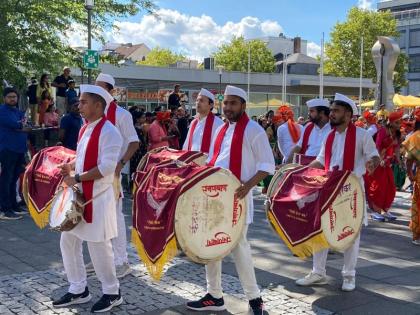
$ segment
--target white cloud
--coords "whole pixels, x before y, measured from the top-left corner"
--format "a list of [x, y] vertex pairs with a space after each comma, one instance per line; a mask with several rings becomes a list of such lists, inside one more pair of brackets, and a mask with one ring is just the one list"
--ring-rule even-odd
[[315, 58], [315, 57], [320, 55], [321, 53], [321, 46], [313, 42], [308, 42], [307, 47], [307, 54], [310, 56]]
[[62, 37], [64, 42], [65, 42], [72, 47], [87, 47], [87, 33], [86, 26], [85, 26], [81, 24], [76, 24], [71, 27], [65, 31]]
[[262, 21], [256, 17], [247, 16], [243, 18], [238, 22], [229, 21], [222, 25], [217, 24], [209, 15], [193, 16], [181, 13], [175, 10], [161, 9], [157, 13], [159, 18], [149, 15], [143, 16], [139, 22], [115, 21], [114, 25], [119, 28], [119, 32], [107, 32], [105, 35], [110, 42], [130, 43], [144, 43], [152, 48], [158, 46], [182, 53], [192, 58], [201, 59], [208, 56], [212, 53], [217, 50], [217, 47], [230, 41], [233, 36], [244, 36], [246, 39], [267, 36], [278, 36], [283, 30], [281, 26], [275, 21], [267, 20]]
[[372, 0], [358, 0], [358, 6], [360, 9], [369, 10], [374, 10], [374, 1]]

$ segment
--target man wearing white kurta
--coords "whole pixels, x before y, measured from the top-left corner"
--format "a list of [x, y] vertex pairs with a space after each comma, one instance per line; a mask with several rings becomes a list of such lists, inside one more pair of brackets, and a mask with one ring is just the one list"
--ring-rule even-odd
[[[283, 163], [285, 163], [296, 143], [294, 142], [290, 133], [287, 120], [277, 129], [277, 143], [280, 151], [283, 157]], [[299, 124], [296, 124], [300, 131], [301, 136], [302, 134], [303, 126]]]
[[[303, 154], [307, 156], [312, 156], [316, 157], [319, 153], [323, 142], [326, 137], [331, 130], [331, 127], [329, 123], [329, 101], [325, 99], [312, 99], [308, 101], [307, 100], [306, 104], [308, 108], [308, 114], [310, 122], [313, 124], [312, 130], [310, 132], [308, 140], [304, 149], [303, 146], [304, 138], [307, 128], [311, 126], [309, 123], [304, 128], [304, 129], [296, 146], [292, 150], [287, 159], [287, 163], [292, 163], [295, 154]], [[305, 152], [301, 152], [303, 148]]]
[[[121, 135], [123, 140], [123, 144], [118, 159], [118, 163], [115, 171], [115, 175], [119, 180], [119, 187], [121, 187], [121, 171], [134, 154], [139, 149], [139, 141], [137, 133], [134, 126], [132, 115], [126, 110], [116, 104], [115, 99], [105, 108], [105, 114], [110, 122], [117, 128]], [[121, 193], [117, 196], [116, 207], [117, 217], [118, 235], [112, 241], [115, 262], [117, 273], [117, 277], [121, 278], [130, 273], [131, 269], [128, 263], [127, 246], [126, 227], [124, 215], [122, 210], [123, 202], [123, 194], [121, 189]], [[111, 94], [111, 93], [115, 85], [115, 79], [109, 74], [100, 73], [96, 79], [95, 84], [102, 87]], [[86, 266], [89, 273], [93, 269], [90, 263]]]
[[[212, 150], [208, 160], [209, 164], [231, 170], [241, 180], [242, 184], [236, 191], [238, 198], [247, 198], [247, 219], [243, 234], [237, 246], [233, 249], [232, 253], [240, 280], [246, 296], [249, 301], [249, 305], [254, 314], [267, 314], [264, 308], [261, 294], [256, 281], [250, 246], [246, 237], [249, 224], [253, 222], [253, 207], [252, 188], [268, 175], [273, 174], [275, 169], [274, 158], [265, 131], [256, 122], [249, 120], [245, 112], [247, 95], [242, 89], [227, 85], [223, 105], [223, 110], [228, 122], [219, 128], [213, 141]], [[203, 298], [197, 301], [187, 303], [187, 308], [199, 311], [218, 310], [225, 310], [221, 280], [222, 261], [215, 261], [206, 265], [207, 293]], [[239, 144], [233, 140], [233, 134], [239, 135], [238, 128], [244, 128], [242, 140]], [[231, 165], [231, 156], [237, 154], [235, 165]], [[237, 162], [241, 166], [239, 170]]]
[[223, 126], [223, 121], [218, 117], [214, 116], [214, 120], [211, 127], [211, 132], [209, 135], [205, 135], [205, 129], [206, 125], [209, 115], [213, 115], [211, 112], [213, 108], [215, 100], [214, 94], [205, 89], [201, 89], [201, 90], [197, 97], [196, 103], [197, 117], [195, 118], [196, 122], [193, 121], [190, 126], [186, 139], [183, 145], [183, 150], [196, 151], [201, 152], [203, 148], [205, 154], [210, 152], [202, 147], [203, 141], [203, 136], [210, 136], [209, 143], [211, 144], [215, 136], [216, 131], [222, 124]]
[[[68, 232], [62, 232], [60, 244], [65, 270], [70, 286], [67, 294], [53, 302], [53, 307], [60, 307], [88, 302], [91, 298], [88, 290], [86, 272], [84, 264], [82, 242], [87, 241], [89, 252], [96, 274], [102, 285], [103, 296], [92, 308], [91, 312], [104, 312], [122, 303], [115, 267], [111, 241], [117, 234], [117, 227], [115, 207], [115, 199], [113, 187], [114, 174], [122, 144], [122, 140], [118, 131], [104, 116], [105, 105], [113, 99], [108, 92], [100, 87], [91, 85], [81, 85], [80, 90], [81, 92], [79, 110], [88, 123], [80, 132], [75, 161], [61, 166], [64, 182], [69, 186], [77, 185], [85, 196], [86, 201], [92, 199], [91, 217], [81, 221], [74, 229]], [[88, 190], [83, 191], [88, 183], [93, 182], [92, 198], [88, 198]], [[98, 158], [91, 161], [95, 167], [88, 169], [85, 166], [93, 155]], [[93, 146], [94, 139], [98, 139], [97, 147]]]
[[[330, 120], [331, 126], [335, 128], [335, 135], [332, 143], [329, 170], [332, 170], [337, 167], [341, 170], [346, 156], [350, 152], [349, 148], [345, 148], [346, 138], [353, 113], [358, 111], [355, 104], [352, 100], [341, 94], [337, 93], [331, 107]], [[367, 170], [370, 174], [378, 166], [380, 161], [378, 152], [371, 136], [362, 128], [356, 127], [355, 138], [354, 166], [352, 173], [359, 178], [363, 188], [363, 176]], [[342, 291], [353, 291], [355, 288], [356, 265], [359, 252], [360, 236], [360, 232], [353, 245], [344, 251], [344, 263], [342, 271], [343, 280]], [[328, 254], [328, 250], [323, 250], [314, 254], [313, 259], [313, 269], [311, 273], [305, 277], [296, 281], [297, 285], [306, 286], [321, 284], [326, 284], [326, 263]], [[318, 168], [324, 168], [326, 161], [326, 157], [327, 151], [325, 138], [320, 152], [316, 160], [308, 166]], [[365, 224], [367, 224], [367, 216], [365, 212], [364, 217]]]

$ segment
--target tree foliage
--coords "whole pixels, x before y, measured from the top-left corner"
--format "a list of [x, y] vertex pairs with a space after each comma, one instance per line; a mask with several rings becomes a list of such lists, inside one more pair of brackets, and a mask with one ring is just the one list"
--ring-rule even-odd
[[[5, 79], [17, 85], [23, 85], [27, 76], [37, 73], [58, 71], [64, 64], [71, 65], [76, 65], [78, 52], [73, 49], [63, 40], [69, 32], [79, 28], [87, 31], [87, 13], [84, 0], [0, 0], [0, 46], [1, 50], [0, 59], [0, 79]], [[142, 9], [152, 14], [155, 8], [152, 0], [96, 0], [92, 16], [92, 37], [103, 42], [102, 34], [104, 30], [111, 28], [113, 19], [134, 15]]]
[[179, 61], [183, 61], [187, 58], [185, 56], [181, 54], [177, 54], [168, 49], [158, 47], [154, 47], [149, 53], [144, 61], [139, 61], [138, 64], [143, 65], [163, 67], [167, 67], [172, 64], [174, 64]]
[[252, 72], [271, 73], [275, 71], [275, 60], [271, 52], [263, 41], [259, 40], [253, 40], [247, 41], [242, 37], [234, 37], [230, 43], [222, 45], [214, 55], [216, 65], [220, 65], [229, 71], [237, 71], [248, 72], [248, 57], [249, 47], [250, 45], [251, 57], [250, 68]]
[[[363, 69], [363, 76], [376, 80], [376, 70], [371, 53], [371, 49], [377, 40], [377, 36], [387, 36], [397, 38], [399, 37], [396, 21], [390, 12], [377, 12], [360, 9], [355, 7], [349, 11], [346, 22], [341, 23], [337, 23], [330, 34], [331, 40], [325, 47], [325, 52], [326, 56], [325, 63], [325, 73], [337, 76], [350, 77], [359, 77], [360, 71], [361, 37], [363, 37], [364, 62]], [[395, 70], [394, 84], [397, 92], [408, 83], [405, 78], [408, 64], [408, 56], [401, 51]]]

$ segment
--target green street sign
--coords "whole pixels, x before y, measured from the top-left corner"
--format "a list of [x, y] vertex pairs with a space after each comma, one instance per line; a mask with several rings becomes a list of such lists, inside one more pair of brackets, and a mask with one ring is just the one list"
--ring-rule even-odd
[[224, 99], [224, 95], [222, 94], [218, 94], [217, 98], [219, 102], [222, 102]]
[[97, 69], [99, 65], [99, 55], [98, 51], [94, 50], [86, 50], [84, 54], [83, 60], [84, 62], [84, 67], [88, 69]]

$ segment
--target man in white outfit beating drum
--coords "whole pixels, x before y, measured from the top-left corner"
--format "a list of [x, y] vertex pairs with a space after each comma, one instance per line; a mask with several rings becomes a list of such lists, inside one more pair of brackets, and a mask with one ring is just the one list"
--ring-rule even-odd
[[[328, 135], [324, 141], [320, 152], [315, 161], [308, 165], [310, 167], [324, 169], [331, 171], [337, 168], [340, 170], [349, 170], [359, 179], [363, 188], [363, 176], [367, 170], [369, 173], [373, 172], [380, 162], [379, 156], [375, 144], [367, 131], [361, 128], [354, 126], [351, 121], [354, 113], [357, 113], [357, 108], [354, 102], [350, 99], [342, 94], [336, 93], [334, 101], [330, 108], [330, 124], [333, 129]], [[356, 285], [355, 280], [357, 259], [359, 254], [360, 232], [354, 243], [348, 249], [344, 251], [344, 263], [342, 271], [343, 280], [342, 291], [353, 291]], [[305, 277], [296, 281], [296, 285], [306, 286], [326, 284], [326, 263], [328, 254], [328, 250], [323, 250], [313, 254], [313, 271]], [[364, 217], [365, 224], [367, 224], [367, 217], [365, 212]]]
[[202, 152], [208, 154], [210, 150], [211, 143], [215, 136], [216, 131], [223, 123], [223, 121], [212, 113], [215, 100], [213, 93], [203, 88], [202, 88], [197, 97], [196, 104], [197, 116], [191, 123], [186, 139], [183, 146], [183, 150]]
[[[268, 175], [274, 173], [275, 166], [271, 148], [264, 130], [255, 122], [249, 119], [245, 111], [246, 107], [247, 93], [243, 90], [233, 86], [226, 86], [223, 104], [223, 112], [228, 121], [216, 131], [216, 136], [213, 142], [208, 164], [228, 169], [243, 183], [236, 191], [237, 197], [241, 199], [246, 198], [247, 204], [247, 221], [241, 238], [232, 253], [241, 283], [253, 314], [266, 314], [261, 294], [256, 281], [250, 246], [247, 239], [248, 225], [253, 221], [253, 209], [252, 188]], [[201, 300], [186, 303], [188, 308], [196, 311], [225, 310], [221, 280], [222, 262], [219, 260], [206, 264], [207, 293]]]
[[79, 111], [87, 122], [80, 130], [75, 162], [60, 166], [65, 183], [70, 187], [76, 185], [82, 192], [87, 202], [92, 201], [84, 207], [84, 219], [69, 232], [62, 232], [60, 244], [64, 267], [70, 286], [67, 294], [52, 302], [54, 307], [61, 307], [88, 302], [91, 298], [87, 285], [86, 271], [83, 259], [83, 241], [87, 241], [89, 252], [96, 274], [102, 285], [103, 297], [93, 305], [91, 312], [102, 312], [107, 311], [123, 302], [119, 288], [119, 282], [116, 275], [111, 239], [117, 236], [117, 226], [115, 198], [113, 188], [114, 174], [122, 144], [122, 140], [119, 132], [104, 116], [105, 107], [112, 101], [112, 96], [101, 87], [92, 85], [80, 85], [80, 98]]

